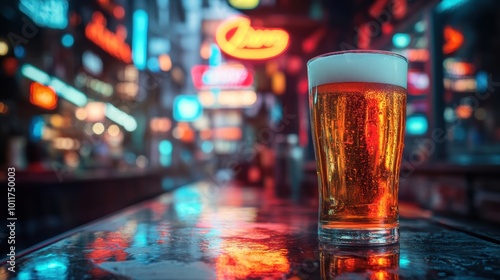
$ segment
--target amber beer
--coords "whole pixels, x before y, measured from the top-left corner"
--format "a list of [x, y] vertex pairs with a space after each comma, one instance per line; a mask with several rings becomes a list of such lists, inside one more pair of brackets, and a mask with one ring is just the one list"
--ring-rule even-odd
[[320, 260], [321, 279], [380, 279], [395, 280], [399, 279], [398, 271], [400, 258], [399, 244], [386, 246], [368, 247], [333, 247], [330, 245], [320, 244], [319, 252]]
[[405, 125], [407, 60], [403, 57], [392, 53], [356, 51], [329, 54], [312, 59], [308, 64], [310, 98], [311, 124], [314, 142], [320, 196], [319, 215], [319, 237], [321, 241], [337, 244], [356, 245], [377, 245], [397, 243], [399, 239], [398, 202], [399, 172], [401, 163]]

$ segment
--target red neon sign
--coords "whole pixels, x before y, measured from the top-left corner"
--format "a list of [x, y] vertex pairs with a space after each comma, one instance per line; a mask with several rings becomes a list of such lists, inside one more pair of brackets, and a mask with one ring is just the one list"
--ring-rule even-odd
[[191, 72], [194, 85], [198, 89], [208, 89], [212, 88], [229, 89], [229, 88], [234, 89], [247, 88], [253, 85], [253, 74], [246, 68], [242, 65], [238, 64], [229, 64], [215, 67], [211, 67], [207, 65], [197, 65], [192, 68]]
[[444, 54], [450, 54], [454, 52], [459, 49], [462, 45], [464, 41], [464, 37], [462, 33], [459, 31], [455, 29], [450, 26], [445, 26], [444, 31], [444, 39], [445, 43], [443, 47], [443, 50]]
[[290, 41], [290, 36], [285, 30], [276, 28], [270, 29], [256, 29], [250, 26], [250, 21], [248, 18], [240, 17], [236, 17], [221, 24], [216, 33], [216, 41], [221, 50], [227, 54], [237, 58], [254, 60], [263, 59], [267, 59], [275, 57], [283, 53], [288, 48]]
[[107, 22], [103, 14], [99, 12], [94, 12], [92, 16], [92, 20], [88, 23], [85, 29], [85, 33], [86, 37], [111, 55], [127, 63], [132, 63], [131, 54], [131, 49], [129, 45], [125, 42], [126, 36], [126, 29], [122, 26], [118, 27], [116, 33], [109, 30], [106, 27]]
[[30, 102], [35, 105], [36, 105], [42, 108], [51, 110], [56, 108], [58, 99], [57, 95], [53, 89], [49, 87], [36, 82], [32, 82], [30, 88]]

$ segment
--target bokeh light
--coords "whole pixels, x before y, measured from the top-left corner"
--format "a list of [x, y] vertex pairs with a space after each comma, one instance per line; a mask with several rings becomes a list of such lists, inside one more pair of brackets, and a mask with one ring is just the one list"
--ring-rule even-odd
[[115, 124], [113, 124], [109, 126], [107, 131], [109, 135], [114, 137], [118, 136], [120, 132], [120, 128]]
[[98, 135], [102, 134], [105, 130], [105, 128], [104, 125], [102, 123], [98, 122], [99, 123], [95, 123], [92, 127], [92, 131], [96, 134]]
[[8, 44], [4, 41], [0, 41], [0, 56], [3, 56], [7, 54], [9, 50], [9, 48]]

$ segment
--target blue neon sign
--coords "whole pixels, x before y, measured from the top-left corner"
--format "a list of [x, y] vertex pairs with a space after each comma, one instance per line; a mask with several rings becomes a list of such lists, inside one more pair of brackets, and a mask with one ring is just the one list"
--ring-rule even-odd
[[428, 129], [428, 122], [426, 116], [422, 115], [412, 115], [414, 116], [409, 116], [406, 121], [406, 131], [407, 135], [422, 135], [426, 133]]
[[34, 21], [38, 26], [56, 29], [63, 29], [67, 27], [68, 23], [68, 0], [20, 0], [19, 5], [19, 9]]
[[139, 70], [144, 70], [147, 64], [147, 49], [148, 27], [148, 14], [143, 10], [136, 10], [133, 15], [133, 26], [132, 49], [132, 58], [135, 65]]
[[200, 102], [197, 96], [193, 95], [178, 95], [174, 100], [174, 106], [173, 115], [175, 120], [180, 121], [185, 121], [187, 122], [194, 121], [202, 116], [203, 110]]

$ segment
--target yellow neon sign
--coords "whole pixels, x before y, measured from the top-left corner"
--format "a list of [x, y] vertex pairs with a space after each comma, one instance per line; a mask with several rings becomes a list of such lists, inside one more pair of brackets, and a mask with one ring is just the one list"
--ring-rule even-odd
[[256, 8], [259, 4], [259, 0], [229, 0], [229, 4], [233, 7], [239, 9], [252, 9]]
[[234, 57], [244, 59], [251, 59], [255, 60], [262, 59], [267, 59], [275, 57], [283, 53], [289, 47], [290, 36], [285, 30], [276, 28], [274, 29], [256, 29], [251, 27], [249, 18], [240, 17], [236, 17], [221, 24], [216, 33], [216, 41], [222, 51]]

